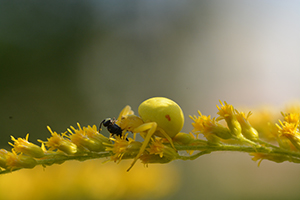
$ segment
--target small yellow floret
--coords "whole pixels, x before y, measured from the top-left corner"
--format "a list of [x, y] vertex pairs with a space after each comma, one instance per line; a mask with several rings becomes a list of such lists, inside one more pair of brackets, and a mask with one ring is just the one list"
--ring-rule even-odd
[[114, 144], [108, 143], [103, 143], [107, 146], [105, 150], [108, 151], [110, 151], [114, 154], [111, 156], [111, 160], [118, 163], [121, 161], [124, 155], [129, 155], [127, 156], [133, 155], [137, 155], [138, 152], [142, 144], [142, 143], [134, 141], [130, 137], [128, 141], [126, 140], [127, 136], [127, 134], [123, 137], [121, 137], [117, 136], [116, 138], [112, 138], [110, 139], [114, 141]]
[[[202, 133], [207, 139], [209, 141], [213, 143], [215, 143], [219, 142], [219, 138], [225, 139], [229, 139], [232, 137], [230, 132], [227, 128], [216, 122], [215, 118], [211, 119], [211, 117], [209, 116], [201, 115], [203, 114], [199, 111], [198, 110], [199, 115], [198, 117], [196, 116], [192, 117], [191, 115], [190, 118], [195, 121], [192, 124], [194, 128], [192, 131], [193, 133], [197, 134]], [[218, 138], [216, 138], [217, 135]]]
[[[289, 140], [294, 146], [295, 147], [299, 150], [300, 150], [300, 134], [298, 131], [298, 121], [295, 125], [295, 123], [291, 123], [285, 122], [287, 121], [282, 122], [279, 120], [280, 125], [276, 124], [276, 125], [278, 129], [278, 135], [279, 139], [284, 139], [284, 138]], [[281, 143], [279, 142], [280, 145], [285, 143]]]
[[64, 133], [63, 132], [62, 136], [57, 134], [55, 131], [54, 133], [48, 125], [47, 127], [48, 129], [52, 136], [46, 140], [49, 140], [44, 144], [49, 148], [51, 148], [48, 150], [53, 150], [58, 149], [68, 154], [75, 154], [77, 151], [77, 147], [75, 144], [68, 140], [63, 137], [66, 134]]
[[217, 107], [219, 111], [217, 114], [221, 115], [215, 120], [219, 121], [220, 120], [225, 119], [226, 122], [228, 127], [231, 132], [232, 135], [237, 138], [241, 138], [241, 126], [236, 117], [234, 113], [234, 107], [231, 105], [227, 104], [226, 100], [225, 102], [224, 100], [225, 106], [220, 100], [220, 104], [223, 106], [219, 107], [217, 104]]
[[110, 140], [102, 135], [103, 134], [98, 133], [97, 127], [95, 125], [92, 127], [90, 126], [81, 128], [80, 124], [78, 123], [77, 122], [78, 129], [77, 129], [72, 126], [71, 127], [72, 130], [68, 129], [69, 133], [71, 133], [71, 135], [69, 137], [71, 141], [72, 142], [79, 148], [83, 149], [81, 150], [86, 150], [98, 152], [106, 150], [105, 149], [105, 145], [104, 147], [103, 142], [108, 143], [110, 142]]
[[14, 170], [12, 169], [23, 168], [32, 168], [36, 166], [37, 164], [36, 160], [33, 157], [22, 154], [18, 154], [15, 152], [13, 150], [11, 154], [9, 151], [7, 158], [7, 169]]
[[29, 134], [27, 134], [25, 139], [20, 138], [16, 139], [12, 136], [11, 137], [12, 141], [14, 141], [14, 144], [10, 143], [8, 143], [14, 147], [15, 148], [13, 148], [16, 153], [23, 153], [36, 158], [40, 158], [44, 156], [44, 151], [38, 146], [34, 144], [29, 142], [28, 140]]
[[246, 138], [253, 141], [257, 140], [259, 136], [257, 130], [251, 126], [250, 122], [248, 120], [252, 113], [250, 111], [248, 114], [246, 118], [245, 113], [241, 112], [238, 112], [236, 109], [236, 117], [241, 126], [242, 130], [242, 135]]

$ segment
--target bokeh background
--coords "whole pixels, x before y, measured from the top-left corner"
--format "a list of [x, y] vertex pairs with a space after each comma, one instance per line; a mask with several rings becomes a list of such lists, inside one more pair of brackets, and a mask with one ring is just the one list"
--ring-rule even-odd
[[[64, 132], [70, 125], [75, 126], [78, 121], [83, 125], [98, 125], [101, 120], [107, 117], [117, 117], [120, 110], [129, 103], [136, 112], [139, 104], [148, 97], [159, 96], [169, 97], [180, 104], [185, 114], [186, 121], [183, 131], [188, 132], [192, 130], [191, 121], [187, 116], [196, 114], [199, 109], [203, 114], [215, 116], [217, 110], [215, 106], [220, 98], [236, 106], [257, 107], [263, 105], [275, 106], [279, 111], [285, 103], [300, 98], [300, 0], [263, 0], [259, 1], [241, 0], [209, 0], [193, 1], [185, 0], [149, 1], [139, 0], [81, 1], [77, 0], [53, 1], [0, 1], [0, 102], [1, 148], [10, 148], [7, 143], [12, 135], [23, 138], [30, 132], [30, 141], [36, 143], [37, 139], [46, 140], [50, 135], [45, 127], [48, 125], [57, 132]], [[203, 156], [194, 161], [175, 161], [166, 165], [150, 165], [146, 169], [139, 162], [130, 173], [125, 172], [129, 164], [125, 161], [118, 165], [111, 163], [102, 164], [103, 161], [70, 162], [45, 168], [39, 166], [32, 170], [24, 170], [0, 177], [0, 198], [5, 199], [163, 199], [273, 199], [300, 199], [299, 181], [300, 169], [299, 165], [287, 163], [277, 164], [264, 160], [259, 168], [247, 154], [222, 152]]]

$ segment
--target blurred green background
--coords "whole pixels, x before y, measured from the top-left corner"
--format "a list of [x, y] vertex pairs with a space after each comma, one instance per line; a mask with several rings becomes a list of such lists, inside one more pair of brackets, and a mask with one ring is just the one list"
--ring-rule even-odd
[[[121, 109], [126, 105], [131, 105], [135, 112], [142, 101], [152, 96], [164, 96], [175, 100], [183, 109], [186, 121], [183, 131], [188, 132], [192, 130], [191, 121], [187, 116], [197, 114], [197, 109], [206, 115], [214, 115], [217, 111], [215, 106], [220, 98], [235, 106], [255, 107], [264, 104], [280, 106], [289, 101], [300, 98], [300, 1], [277, 1], [272, 0], [252, 1], [243, 0], [163, 1], [136, 1], [132, 0], [116, 1], [89, 1], [68, 0], [64, 1], [0, 1], [0, 102], [1, 148], [10, 148], [7, 143], [11, 135], [24, 138], [30, 132], [30, 141], [43, 140], [50, 136], [46, 128], [47, 124], [56, 132], [64, 132], [70, 125], [75, 126], [78, 121], [82, 125], [98, 125], [105, 117], [117, 117]], [[300, 193], [298, 179], [300, 172], [299, 165], [285, 163], [279, 164], [263, 161], [259, 169], [247, 154], [231, 153], [215, 153], [190, 162], [178, 161], [171, 163], [180, 177], [177, 189], [161, 199], [300, 199]], [[142, 199], [153, 199], [149, 196]]]

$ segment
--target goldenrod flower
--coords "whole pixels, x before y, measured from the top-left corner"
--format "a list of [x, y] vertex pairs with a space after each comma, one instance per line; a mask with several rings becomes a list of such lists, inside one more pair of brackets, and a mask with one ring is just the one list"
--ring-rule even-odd
[[279, 146], [284, 149], [292, 151], [297, 151], [297, 149], [289, 139], [283, 136], [281, 136], [277, 135], [277, 141]]
[[199, 111], [198, 110], [199, 115], [198, 117], [194, 116], [195, 117], [190, 116], [191, 119], [195, 121], [192, 124], [194, 128], [192, 131], [193, 133], [197, 135], [200, 133], [201, 133], [206, 137], [209, 142], [214, 143], [218, 143], [219, 141], [218, 137], [219, 138], [224, 139], [230, 139], [232, 136], [230, 132], [227, 128], [216, 122], [215, 118], [211, 119], [211, 117], [209, 116], [201, 115], [203, 114]]
[[282, 111], [281, 113], [284, 118], [284, 121], [287, 123], [289, 123], [297, 125], [299, 124], [299, 113], [290, 113], [284, 114]]
[[247, 115], [247, 118], [243, 112], [238, 112], [236, 109], [236, 117], [241, 126], [242, 130], [242, 135], [246, 138], [250, 140], [254, 140], [254, 141], [258, 139], [258, 133], [256, 129], [252, 127], [248, 119], [252, 113], [250, 111]]
[[231, 134], [237, 138], [239, 138], [241, 135], [241, 126], [236, 117], [236, 116], [234, 112], [234, 107], [231, 105], [227, 104], [226, 100], [225, 102], [224, 100], [225, 105], [220, 101], [221, 106], [220, 108], [217, 104], [217, 107], [219, 111], [217, 114], [219, 114], [219, 117], [215, 120], [219, 121], [223, 119], [225, 119], [226, 122], [228, 127], [231, 132]]
[[90, 126], [81, 128], [80, 124], [78, 123], [77, 122], [78, 128], [78, 129], [75, 128], [71, 126], [71, 129], [76, 133], [73, 133], [69, 128], [68, 130], [71, 134], [69, 137], [72, 143], [74, 143], [77, 147], [82, 149], [83, 150], [93, 151], [98, 152], [106, 150], [105, 149], [105, 145], [104, 147], [103, 142], [105, 143], [109, 143], [110, 140], [102, 135], [103, 134], [98, 133], [96, 126], [94, 124], [93, 128]]
[[195, 135], [196, 133], [196, 138], [198, 138], [198, 135], [201, 133], [206, 132], [206, 127], [204, 125], [205, 122], [210, 121], [211, 121], [210, 117], [212, 116], [208, 115], [210, 116], [202, 115], [202, 114], [198, 109], [198, 114], [199, 114], [198, 118], [196, 115], [192, 116], [190, 115], [189, 117], [195, 122], [192, 122], [192, 124], [194, 128], [192, 131]]
[[[195, 137], [192, 133], [188, 134], [187, 133], [179, 132], [173, 139], [172, 137], [173, 142], [181, 145], [188, 145], [194, 142], [195, 142], [196, 138]], [[167, 140], [165, 138], [161, 138], [165, 141]]]
[[175, 159], [178, 155], [178, 154], [174, 148], [172, 148], [163, 144], [162, 141], [162, 139], [154, 138], [156, 139], [152, 139], [152, 141], [149, 146], [150, 147], [145, 149], [149, 152], [149, 154], [159, 155], [160, 158], [164, 157], [163, 156], [171, 160]]
[[279, 139], [284, 138], [288, 139], [294, 146], [295, 147], [299, 150], [300, 150], [300, 134], [298, 131], [298, 127], [299, 121], [296, 123], [289, 123], [286, 121], [282, 122], [279, 120], [280, 125], [276, 124], [277, 128], [278, 126], [278, 130], [279, 136], [278, 134]]
[[[173, 138], [172, 139], [174, 143], [181, 145], [197, 145], [197, 142], [199, 145], [199, 139], [198, 141], [191, 131], [189, 134], [181, 132], [179, 133]], [[190, 155], [192, 155], [194, 151], [192, 150], [187, 150], [187, 153]], [[166, 141], [166, 139], [162, 139], [165, 141]]]
[[91, 126], [93, 127], [89, 126], [87, 127], [83, 127], [83, 130], [87, 137], [88, 136], [90, 138], [99, 142], [103, 145], [103, 143], [111, 143], [110, 139], [99, 133], [97, 128], [96, 125]]
[[55, 131], [54, 133], [48, 125], [47, 127], [48, 129], [52, 136], [46, 140], [49, 140], [44, 144], [50, 149], [48, 150], [52, 150], [59, 149], [59, 150], [68, 154], [75, 154], [77, 151], [77, 146], [73, 143], [67, 139], [64, 138], [65, 134], [64, 132], [62, 135], [62, 136], [57, 134]]
[[7, 168], [7, 162], [8, 154], [11, 152], [9, 152], [4, 149], [0, 149], [0, 167], [3, 168]]
[[7, 165], [7, 169], [14, 170], [12, 169], [21, 168], [32, 168], [36, 166], [37, 164], [36, 160], [33, 157], [22, 154], [18, 154], [14, 151], [11, 152], [13, 153], [9, 152], [8, 151], [6, 163]]
[[16, 153], [23, 153], [36, 158], [39, 158], [44, 156], [44, 151], [38, 146], [32, 143], [28, 142], [28, 140], [29, 134], [27, 134], [25, 139], [20, 138], [16, 139], [12, 136], [11, 137], [11, 138], [14, 142], [14, 144], [13, 144], [9, 142], [9, 144], [13, 146], [15, 148], [13, 148]]
[[147, 152], [144, 152], [144, 153], [140, 158], [143, 164], [148, 165], [148, 163], [167, 163], [178, 158], [178, 154], [174, 148], [172, 148], [163, 144], [163, 139], [161, 138], [157, 138], [153, 139], [152, 137], [151, 142], [148, 148], [146, 148]]
[[148, 146], [150, 147], [145, 149], [149, 152], [149, 154], [159, 155], [159, 157], [163, 157], [163, 151], [165, 147], [161, 141], [159, 139], [155, 138], [155, 141], [152, 137], [152, 141], [150, 145]]
[[290, 160], [287, 156], [281, 155], [273, 155], [266, 153], [250, 153], [251, 156], [253, 156], [252, 160], [254, 161], [258, 161], [259, 159], [258, 165], [259, 167], [261, 163], [264, 159], [276, 162], [277, 163], [281, 163], [285, 161], [289, 161]]
[[123, 156], [135, 156], [137, 155], [142, 144], [142, 143], [135, 141], [131, 138], [127, 138], [129, 139], [128, 141], [126, 140], [127, 136], [127, 134], [123, 137], [121, 137], [117, 136], [116, 138], [112, 138], [110, 139], [114, 141], [114, 144], [108, 143], [103, 143], [107, 146], [105, 150], [108, 151], [110, 151], [114, 154], [111, 156], [111, 160], [112, 160], [119, 163], [122, 160]]
[[265, 106], [263, 107], [254, 109], [253, 113], [255, 113], [251, 118], [247, 118], [252, 126], [256, 129], [259, 134], [260, 139], [264, 139], [264, 140], [272, 142], [276, 141], [277, 135], [277, 130], [278, 130], [275, 124], [280, 116], [275, 108], [270, 106]]
[[[28, 133], [24, 139], [11, 136], [13, 143], [12, 153], [0, 148], [0, 174], [6, 173], [24, 168], [32, 168], [37, 165], [45, 166], [62, 163], [68, 160], [84, 160], [109, 157], [113, 161], [118, 163], [123, 159], [128, 159], [135, 158], [128, 171], [129, 171], [139, 158], [146, 165], [149, 163], [166, 163], [176, 159], [188, 160], [192, 160], [206, 154], [217, 151], [234, 151], [247, 152], [254, 156], [251, 160], [258, 161], [258, 166], [265, 159], [276, 162], [281, 162], [288, 161], [296, 163], [300, 163], [300, 133], [299, 129], [300, 119], [300, 111], [281, 113], [284, 119], [276, 124], [270, 113], [266, 114], [259, 114], [249, 120], [251, 112], [247, 114], [235, 110], [233, 106], [220, 101], [221, 106], [217, 106], [219, 117], [212, 119], [210, 115], [206, 116], [198, 111], [199, 116], [191, 116], [193, 129], [189, 134], [176, 131], [167, 132], [165, 127], [160, 126], [155, 117], [155, 112], [160, 113], [154, 100], [150, 106], [146, 106], [144, 120], [138, 116], [134, 115], [130, 107], [126, 106], [122, 111], [115, 126], [120, 126], [117, 133], [114, 137], [108, 138], [99, 133], [96, 126], [81, 127], [77, 122], [78, 128], [71, 127], [67, 130], [69, 134], [64, 133], [58, 134], [47, 127], [52, 136], [45, 142], [37, 140], [42, 143], [40, 147], [28, 141]], [[127, 132], [139, 133], [144, 139], [144, 143], [138, 142], [131, 138], [127, 138], [128, 133], [124, 135]], [[166, 123], [174, 119], [172, 112], [163, 113], [162, 118]], [[276, 138], [278, 142], [279, 146], [272, 144], [261, 139], [261, 134], [267, 138]], [[180, 151], [188, 151], [189, 155], [178, 154], [175, 148]], [[197, 138], [201, 133], [207, 140]], [[180, 119], [179, 125], [183, 124], [183, 114]], [[224, 119], [226, 124], [218, 123], [218, 121]], [[174, 124], [169, 124], [170, 131]], [[263, 124], [258, 124], [261, 120]], [[274, 115], [278, 118], [279, 114]], [[157, 135], [158, 130], [161, 134]], [[176, 104], [176, 108], [180, 107]], [[154, 107], [156, 109], [153, 114]]]

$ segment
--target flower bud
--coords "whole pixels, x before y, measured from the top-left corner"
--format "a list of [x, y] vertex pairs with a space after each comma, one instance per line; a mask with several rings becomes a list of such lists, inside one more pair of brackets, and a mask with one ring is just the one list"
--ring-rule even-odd
[[193, 122], [192, 124], [194, 128], [192, 132], [196, 134], [202, 133], [205, 136], [209, 143], [213, 144], [217, 144], [220, 142], [220, 138], [223, 139], [228, 139], [232, 138], [231, 132], [225, 127], [220, 124], [216, 122], [215, 118], [212, 118], [211, 120], [210, 116], [201, 115], [203, 114], [199, 111], [198, 112], [200, 116], [199, 117], [193, 116], [195, 117], [190, 116], [191, 119], [194, 120], [194, 124]]
[[293, 145], [293, 146], [299, 150], [300, 150], [300, 133], [298, 131], [298, 123], [291, 123], [285, 122], [287, 121], [282, 122], [279, 120], [280, 125], [276, 124], [276, 127], [277, 125], [279, 135], [277, 136], [280, 138], [285, 138], [289, 140]]
[[269, 160], [277, 163], [281, 163], [285, 161], [289, 161], [291, 159], [287, 156], [283, 155], [274, 155], [266, 153], [250, 153], [250, 155], [255, 156], [251, 159], [254, 161], [255, 161], [259, 160], [258, 165], [259, 166], [263, 159], [264, 161], [264, 159]]
[[179, 132], [173, 139], [172, 137], [173, 142], [181, 145], [186, 145], [190, 144], [195, 141], [195, 138], [190, 134], [185, 133], [181, 132]]
[[16, 153], [22, 153], [36, 158], [40, 158], [44, 156], [44, 151], [38, 146], [32, 143], [28, 142], [28, 140], [29, 134], [27, 134], [25, 139], [20, 138], [16, 139], [12, 136], [11, 137], [11, 138], [14, 142], [14, 144], [10, 143], [14, 148], [12, 149], [14, 149]]
[[241, 136], [241, 130], [242, 130], [241, 126], [236, 117], [234, 113], [234, 109], [232, 105], [227, 104], [227, 102], [225, 102], [224, 101], [225, 105], [220, 101], [220, 102], [222, 106], [221, 107], [217, 106], [218, 110], [219, 110], [218, 114], [221, 115], [215, 120], [219, 121], [220, 120], [225, 119], [225, 120], [230, 131], [232, 136], [236, 138], [240, 138]]
[[50, 150], [57, 149], [66, 153], [67, 154], [75, 154], [77, 151], [77, 146], [73, 143], [70, 141], [66, 139], [62, 136], [58, 135], [56, 132], [52, 132], [51, 128], [48, 125], [47, 127], [50, 132], [52, 136], [53, 137], [46, 139], [49, 141], [45, 142], [45, 145], [50, 148]]
[[127, 134], [123, 137], [110, 138], [115, 142], [113, 144], [105, 143], [106, 147], [105, 151], [109, 151], [113, 153], [112, 157], [111, 155], [111, 160], [112, 160], [119, 163], [123, 158], [136, 156], [138, 153], [143, 143], [135, 141], [130, 138], [129, 138], [128, 142], [125, 138], [127, 138]]
[[252, 127], [248, 120], [248, 119], [251, 114], [251, 112], [248, 113], [247, 117], [244, 116], [246, 115], [242, 112], [238, 113], [240, 112], [236, 111], [236, 117], [241, 126], [242, 130], [242, 135], [246, 138], [253, 141], [255, 141], [259, 138], [257, 130]]
[[36, 160], [33, 157], [22, 154], [17, 155], [13, 150], [13, 153], [8, 154], [7, 161], [7, 168], [11, 169], [22, 168], [32, 168], [36, 166], [37, 164]]
[[75, 129], [74, 127], [71, 127], [75, 133], [73, 133], [69, 128], [68, 130], [72, 135], [69, 136], [71, 141], [79, 147], [84, 148], [82, 149], [87, 149], [90, 151], [100, 152], [105, 150], [106, 146], [102, 143], [110, 143], [110, 140], [102, 135], [103, 134], [98, 133], [97, 129], [95, 125], [93, 127], [89, 126], [87, 127], [83, 127], [83, 129], [82, 130], [79, 124], [78, 125], [79, 129]]
[[166, 163], [178, 158], [178, 154], [174, 148], [167, 146], [163, 144], [161, 139], [154, 138], [148, 148], [146, 148], [146, 149], [148, 153], [144, 152], [144, 153], [140, 158], [144, 164], [151, 163]]
[[5, 168], [7, 168], [7, 162], [8, 154], [12, 152], [9, 152], [4, 149], [0, 149], [0, 167]]

